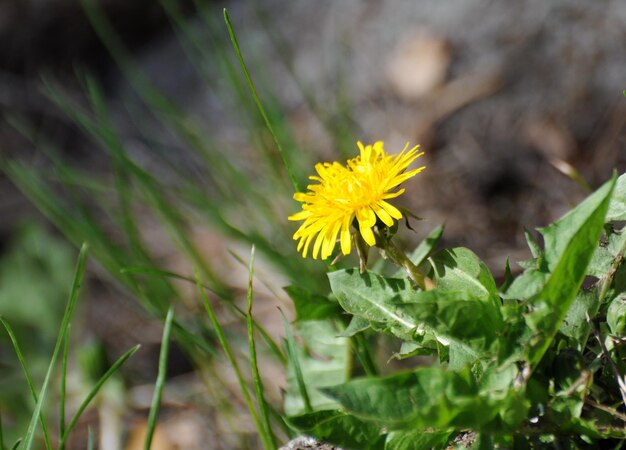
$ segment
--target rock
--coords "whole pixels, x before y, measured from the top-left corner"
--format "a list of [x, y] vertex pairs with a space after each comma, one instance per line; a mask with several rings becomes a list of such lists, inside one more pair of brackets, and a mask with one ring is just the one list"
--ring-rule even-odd
[[388, 62], [386, 75], [392, 89], [402, 100], [409, 101], [418, 100], [428, 95], [444, 81], [451, 59], [451, 51], [447, 42], [442, 38], [423, 32], [419, 32], [412, 35], [397, 46]]
[[341, 448], [328, 444], [320, 442], [313, 437], [305, 436], [300, 436], [286, 444], [278, 450], [342, 450]]

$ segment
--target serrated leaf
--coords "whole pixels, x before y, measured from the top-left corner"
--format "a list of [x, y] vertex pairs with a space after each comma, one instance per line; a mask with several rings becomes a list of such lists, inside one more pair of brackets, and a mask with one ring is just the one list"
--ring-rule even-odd
[[477, 387], [472, 383], [467, 375], [463, 377], [455, 372], [448, 372], [441, 369], [429, 367], [381, 378], [375, 377], [353, 380], [345, 384], [324, 389], [325, 393], [340, 403], [348, 411], [364, 419], [382, 423], [393, 429], [399, 429], [408, 426], [423, 428], [428, 426], [439, 427], [447, 427], [459, 412], [457, 407], [445, 400], [467, 401], [474, 399], [478, 392]]
[[577, 342], [580, 351], [586, 344], [590, 330], [590, 327], [587, 321], [587, 316], [591, 318], [595, 317], [599, 308], [598, 290], [596, 288], [589, 290], [582, 290], [578, 292], [571, 306], [568, 310], [565, 318], [560, 328], [561, 333]]
[[615, 231], [609, 225], [607, 232], [605, 242], [602, 243], [597, 247], [587, 270], [587, 274], [599, 278], [604, 277], [611, 269], [611, 265], [622, 249], [626, 242], [626, 230], [621, 230]]
[[[553, 273], [557, 265], [563, 261], [562, 257], [567, 249], [572, 245], [578, 243], [578, 239], [584, 239], [585, 246], [595, 248], [600, 236], [603, 227], [608, 205], [615, 182], [615, 179], [606, 183], [599, 189], [588, 197], [578, 206], [550, 225], [539, 230], [543, 236], [545, 245], [544, 255], [549, 271]], [[589, 226], [590, 220], [595, 226], [590, 234], [584, 227]], [[582, 245], [574, 245], [575, 249]], [[601, 224], [598, 230], [597, 223]]]
[[479, 396], [478, 386], [474, 383], [468, 370], [453, 372], [434, 367], [424, 367], [411, 372], [402, 373], [383, 378], [374, 377], [354, 380], [342, 385], [323, 389], [325, 393], [341, 403], [346, 410], [360, 418], [385, 425], [391, 430], [399, 430], [409, 427], [417, 429], [425, 429], [431, 427], [437, 429], [445, 429], [451, 427], [479, 427], [494, 419], [501, 409], [503, 403]]
[[395, 431], [388, 434], [385, 444], [384, 450], [437, 450], [446, 448], [447, 444], [454, 432], [448, 430], [440, 431], [426, 432], [423, 430], [410, 430], [408, 431]]
[[504, 292], [510, 287], [514, 280], [511, 270], [510, 265], [509, 258], [507, 258], [505, 264], [505, 268], [504, 279], [499, 289], [500, 292]]
[[491, 273], [485, 264], [470, 250], [466, 248], [460, 247], [458, 248], [446, 249], [433, 256], [431, 260], [434, 272], [435, 282], [438, 289], [448, 291], [463, 291], [472, 293], [473, 297], [487, 299], [493, 296], [497, 296], [497, 288], [495, 282]]
[[[337, 404], [322, 394], [317, 388], [324, 386], [330, 386], [344, 382], [348, 379], [350, 367], [350, 344], [348, 339], [336, 337], [339, 332], [331, 321], [305, 321], [294, 324], [295, 334], [303, 344], [304, 348], [296, 347], [297, 356], [311, 406], [313, 410], [336, 409]], [[287, 369], [287, 378], [288, 386], [284, 400], [284, 407], [286, 415], [297, 415], [305, 412], [305, 406], [299, 390], [294, 367], [290, 360]]]
[[293, 301], [296, 312], [297, 321], [316, 320], [321, 320], [329, 318], [337, 317], [342, 311], [338, 303], [332, 301], [324, 296], [312, 293], [298, 286], [292, 285], [284, 288], [285, 291]]
[[402, 310], [401, 305], [409, 301], [414, 291], [407, 279], [386, 278], [371, 272], [361, 274], [355, 268], [333, 272], [328, 274], [332, 290], [344, 310], [354, 315], [372, 322], [386, 325], [395, 334], [399, 337], [410, 340], [418, 328], [418, 324], [415, 319]]
[[608, 206], [616, 179], [614, 177], [586, 199], [580, 205], [553, 224], [541, 230], [544, 237], [546, 263], [552, 272], [543, 288], [532, 300], [535, 310], [527, 316], [528, 323], [536, 333], [528, 348], [528, 360], [534, 365], [540, 361], [553, 339], [568, 311], [584, 279], [586, 270], [599, 240]]
[[426, 332], [422, 335], [416, 336], [415, 341], [403, 341], [399, 351], [392, 356], [399, 360], [400, 360], [415, 356], [435, 355], [440, 352], [441, 346], [434, 334], [430, 332]]
[[626, 220], [626, 174], [622, 174], [617, 180], [611, 199], [606, 216], [606, 221], [621, 221]]
[[607, 322], [612, 334], [618, 337], [622, 337], [626, 335], [626, 295], [620, 295], [612, 300], [607, 311]]
[[[459, 339], [464, 342], [468, 339], [477, 339], [488, 345], [495, 339], [495, 333], [502, 329], [501, 302], [495, 280], [486, 265], [471, 251], [465, 248], [444, 249], [430, 259], [433, 269], [436, 289], [426, 292], [419, 292], [413, 297], [425, 300], [423, 308], [436, 308], [438, 313], [419, 317], [436, 331], [437, 335], [444, 335]], [[468, 344], [476, 348], [486, 348], [475, 344]], [[436, 317], [437, 324], [431, 322]], [[463, 318], [473, 320], [473, 324]], [[481, 324], [476, 328], [475, 324]], [[479, 326], [482, 330], [478, 331]]]
[[543, 255], [543, 251], [540, 246], [535, 237], [530, 230], [524, 228], [524, 233], [525, 237], [533, 258], [539, 258]]
[[314, 437], [321, 441], [341, 447], [345, 449], [364, 450], [382, 449], [384, 440], [380, 427], [371, 423], [364, 422], [353, 416], [337, 410], [324, 410], [298, 416], [287, 417], [287, 422], [289, 426], [304, 434]]
[[513, 283], [510, 286], [503, 294], [503, 298], [507, 299], [526, 300], [538, 294], [546, 283], [550, 273], [532, 267], [528, 269], [514, 279]]
[[438, 288], [430, 291], [420, 291], [413, 294], [411, 303], [400, 306], [405, 312], [419, 322], [428, 325], [439, 336], [448, 337], [463, 343], [477, 350], [485, 350], [496, 339], [498, 334], [502, 329], [503, 324], [499, 309], [490, 302], [473, 296], [470, 292], [464, 291], [457, 292], [453, 291], [444, 291]]
[[339, 336], [344, 337], [351, 337], [370, 328], [371, 326], [369, 321], [361, 317], [357, 316], [353, 316], [348, 326], [344, 331], [339, 334]]
[[[447, 366], [449, 370], [459, 370], [465, 367], [469, 367], [481, 359], [484, 355], [462, 341], [454, 340], [448, 343]], [[440, 361], [444, 364], [446, 360]]]

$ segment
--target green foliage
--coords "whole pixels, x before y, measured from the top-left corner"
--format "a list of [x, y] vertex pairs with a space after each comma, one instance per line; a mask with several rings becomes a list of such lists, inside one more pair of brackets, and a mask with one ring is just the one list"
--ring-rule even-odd
[[[24, 358], [17, 338], [11, 327], [5, 319], [0, 316], [0, 322], [9, 336], [19, 362], [21, 366], [35, 404], [28, 427], [23, 437], [19, 439], [13, 448], [31, 449], [35, 442], [38, 422], [41, 426], [46, 449], [52, 448], [48, 422], [44, 407], [56, 367], [59, 355], [62, 350], [62, 362], [60, 398], [60, 415], [65, 416], [65, 393], [67, 356], [69, 347], [69, 331], [72, 318], [78, 299], [84, 276], [88, 247], [85, 243], [81, 248], [75, 271], [73, 284], [61, 323], [52, 355], [40, 390], [36, 391], [30, 370]], [[119, 358], [96, 383], [75, 412], [67, 427], [65, 425], [64, 420], [60, 420], [58, 438], [58, 448], [63, 449], [68, 436], [77, 423], [79, 418], [109, 378], [120, 368], [122, 364], [136, 352], [139, 346], [135, 346]], [[0, 434], [0, 446], [4, 447], [2, 436]]]
[[[215, 25], [203, 2], [195, 2], [208, 35], [201, 37], [173, 0], [161, 0], [185, 50], [210, 90], [234, 106], [248, 130], [258, 157], [255, 168], [244, 165], [239, 154], [221, 151], [220, 144], [174, 101], [155, 89], [93, 0], [80, 0], [90, 22], [137, 93], [141, 105], [127, 104], [130, 122], [140, 138], [157, 147], [169, 144], [155, 141], [153, 128], [136, 110], [147, 106], [160, 128], [171, 134], [200, 166], [197, 173], [182, 169], [162, 154], [154, 156], [166, 177], [147, 168], [126, 146], [107, 105], [102, 87], [89, 75], [79, 74], [86, 102], [77, 101], [52, 80], [43, 79], [50, 98], [110, 160], [112, 179], [90, 177], [63, 159], [56, 148], [19, 117], [8, 117], [15, 127], [44, 150], [49, 162], [43, 171], [17, 160], [0, 160], [0, 168], [76, 246], [87, 240], [98, 263], [142, 303], [146, 310], [165, 321], [157, 382], [149, 419], [149, 436], [155, 428], [164, 383], [170, 333], [203, 371], [208, 372], [206, 359], [226, 355], [264, 448], [277, 448], [276, 426], [288, 426], [288, 433], [304, 433], [349, 449], [414, 450], [451, 448], [618, 448], [626, 437], [623, 412], [626, 405], [624, 334], [626, 329], [626, 231], [626, 176], [615, 177], [556, 222], [539, 230], [541, 238], [525, 231], [532, 259], [518, 263], [524, 272], [514, 276], [507, 260], [506, 278], [499, 289], [488, 266], [468, 248], [437, 249], [444, 229], [437, 226], [407, 258], [425, 274], [423, 289], [381, 260], [379, 272], [340, 268], [329, 273], [330, 293], [320, 267], [295, 256], [289, 237], [291, 230], [276, 215], [287, 216], [286, 198], [275, 195], [298, 187], [308, 154], [295, 144], [271, 92], [263, 104], [250, 75], [227, 12], [223, 12], [235, 56], [224, 53], [225, 36], [213, 33]], [[93, 370], [95, 384], [67, 425], [61, 418], [58, 433], [49, 433], [45, 400], [60, 358], [60, 415], [65, 417], [65, 383], [70, 352], [69, 325], [84, 272], [86, 246], [82, 249], [70, 298], [58, 335], [56, 329], [62, 314], [44, 294], [54, 297], [67, 276], [66, 251], [54, 244], [42, 266], [50, 281], [38, 286], [38, 271], [27, 272], [22, 265], [42, 261], [30, 245], [0, 264], [0, 300], [5, 328], [35, 405], [25, 437], [13, 447], [33, 448], [39, 423], [46, 449], [57, 434], [61, 449], [80, 416], [105, 383], [138, 348], [133, 346], [107, 370]], [[247, 311], [238, 308], [234, 290], [214, 270], [222, 263], [203, 252], [188, 231], [198, 223], [255, 248], [290, 281], [286, 291], [295, 306], [295, 324], [286, 323], [285, 352], [253, 318], [253, 260], [248, 267]], [[40, 390], [21, 350], [28, 337], [16, 336], [9, 323], [14, 320], [37, 328], [57, 341]], [[169, 244], [185, 257], [195, 271], [194, 277], [164, 271], [144, 238], [139, 211], [160, 224]], [[287, 381], [282, 414], [266, 399], [258, 359], [265, 349], [286, 366]], [[319, 109], [314, 96], [304, 92], [304, 97], [336, 143], [350, 135], [345, 117], [339, 122]], [[195, 282], [206, 317], [193, 310], [174, 315], [174, 308], [191, 309], [173, 279]], [[215, 299], [247, 326], [245, 346], [221, 324]], [[394, 356], [405, 361], [401, 372], [378, 362]], [[231, 89], [215, 88], [214, 70]], [[0, 419], [0, 450], [7, 446]], [[345, 102], [345, 92], [338, 93], [338, 102]], [[394, 344], [396, 353], [379, 343]], [[243, 79], [233, 68], [238, 65], [243, 71]], [[15, 302], [16, 297], [39, 303]]]
[[[40, 379], [44, 376], [63, 312], [63, 304], [67, 295], [67, 286], [71, 283], [74, 261], [71, 247], [60, 238], [42, 227], [32, 224], [18, 228], [13, 240], [0, 259], [0, 315], [5, 324], [10, 324], [14, 334], [14, 343], [18, 342], [21, 350], [28, 362], [29, 373], [28, 378]], [[30, 417], [29, 399], [35, 388], [23, 382], [22, 369], [11, 353], [0, 351], [0, 404], [16, 424], [13, 428], [18, 429], [26, 426]], [[0, 332], [0, 346], [10, 347], [9, 336]], [[12, 442], [16, 437], [10, 428], [6, 433], [6, 439]]]
[[[514, 278], [509, 269], [503, 289], [499, 290], [488, 268], [475, 254], [466, 248], [443, 249], [428, 258], [430, 269], [428, 275], [435, 285], [429, 290], [416, 289], [407, 279], [383, 277], [377, 273], [346, 269], [329, 273], [331, 289], [342, 308], [353, 317], [344, 335], [368, 335], [382, 333], [394, 336], [401, 345], [400, 356], [433, 354], [439, 364], [384, 376], [355, 377], [346, 382], [322, 388], [323, 392], [342, 406], [336, 410], [318, 409], [290, 423], [298, 429], [350, 448], [362, 448], [357, 441], [345, 441], [347, 416], [376, 429], [384, 441], [376, 441], [371, 448], [398, 449], [445, 448], [471, 431], [469, 437], [472, 448], [549, 448], [556, 442], [576, 449], [626, 438], [618, 410], [624, 408], [626, 395], [616, 377], [623, 377], [622, 351], [615, 339], [624, 335], [626, 316], [623, 260], [626, 240], [620, 228], [624, 175], [607, 182], [573, 210], [541, 231], [543, 247], [530, 232], [525, 232], [534, 259], [520, 264], [525, 270]], [[584, 278], [592, 276], [586, 287], [582, 289]]]
[[[291, 416], [310, 412], [310, 410], [319, 410], [334, 409], [339, 405], [321, 393], [320, 388], [345, 382], [348, 378], [350, 366], [349, 350], [350, 346], [348, 339], [336, 337], [339, 331], [335, 324], [331, 321], [308, 321], [298, 322], [295, 326], [295, 332], [302, 345], [293, 347], [289, 354], [289, 361], [287, 367], [288, 388], [285, 394], [284, 405], [285, 412]], [[301, 373], [308, 400], [303, 400], [297, 377], [298, 367]]]
[[352, 415], [336, 410], [319, 410], [314, 412], [297, 416], [292, 416], [288, 420], [289, 425], [298, 430], [308, 435], [312, 435], [323, 441], [332, 442], [346, 448], [357, 448], [365, 450], [372, 449], [381, 448], [383, 440], [378, 426], [363, 421]]

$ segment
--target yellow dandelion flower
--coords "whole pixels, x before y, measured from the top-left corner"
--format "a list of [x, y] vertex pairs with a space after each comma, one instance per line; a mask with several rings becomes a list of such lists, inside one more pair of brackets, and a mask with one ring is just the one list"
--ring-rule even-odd
[[401, 211], [386, 201], [402, 194], [405, 189], [398, 189], [399, 185], [423, 170], [425, 166], [409, 171], [405, 171], [412, 162], [423, 154], [418, 152], [418, 146], [409, 149], [407, 144], [401, 153], [394, 155], [385, 154], [382, 142], [378, 141], [372, 145], [364, 146], [361, 142], [357, 142], [360, 155], [348, 161], [345, 166], [337, 162], [331, 163], [318, 163], [315, 167], [317, 174], [308, 178], [318, 183], [307, 186], [308, 192], [294, 194], [294, 199], [302, 203], [302, 210], [287, 219], [294, 221], [304, 221], [294, 235], [294, 240], [299, 240], [297, 249], [306, 258], [310, 244], [314, 241], [312, 255], [315, 260], [321, 251], [321, 258], [326, 259], [332, 254], [339, 236], [341, 251], [345, 256], [351, 252], [351, 238], [350, 227], [356, 218], [359, 231], [364, 241], [372, 247], [376, 244], [373, 228], [379, 220], [389, 227], [403, 217]]

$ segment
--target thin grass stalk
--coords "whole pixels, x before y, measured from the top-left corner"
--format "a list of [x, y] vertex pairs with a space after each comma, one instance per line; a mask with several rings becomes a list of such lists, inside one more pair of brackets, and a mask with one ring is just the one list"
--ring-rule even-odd
[[0, 450], [6, 450], [6, 448], [4, 442], [3, 430], [2, 423], [2, 415], [0, 410]]
[[351, 342], [354, 350], [365, 372], [369, 376], [376, 376], [380, 374], [373, 359], [368, 345], [364, 338], [362, 334], [358, 334], [351, 337]]
[[[135, 273], [141, 273], [157, 275], [165, 277], [169, 277], [196, 284], [196, 280], [190, 277], [164, 270], [151, 267], [126, 267], [120, 270], [121, 272], [130, 274]], [[286, 358], [278, 345], [262, 325], [252, 318], [253, 325], [260, 334], [278, 361], [282, 364], [286, 364]], [[247, 315], [242, 309], [232, 302], [227, 302], [226, 305], [242, 318], [246, 319]], [[219, 296], [219, 294], [211, 289], [212, 288], [203, 284], [203, 288]]]
[[88, 435], [87, 450], [94, 450], [95, 446], [94, 441], [93, 430], [91, 426], [92, 425], [88, 425]]
[[284, 166], [292, 182], [294, 190], [298, 193], [300, 190], [299, 185], [291, 166], [291, 164], [286, 159], [285, 154], [269, 119], [261, 102], [242, 55], [233, 27], [226, 9], [224, 9], [223, 12], [224, 18], [231, 40], [233, 46], [248, 84], [252, 96], [269, 132], [273, 139], [282, 160]]
[[170, 307], [167, 314], [163, 331], [159, 358], [157, 378], [149, 414], [146, 438], [144, 442], [144, 450], [150, 450], [151, 445], [160, 409], [162, 393], [164, 388], [166, 379], [170, 336], [174, 314], [173, 307]]
[[[129, 171], [140, 184], [151, 198], [147, 198], [155, 209], [165, 220], [169, 225], [176, 225], [172, 220], [177, 218], [167, 214], [171, 206], [159, 193], [158, 184], [152, 177], [128, 158], [119, 140], [106, 117], [106, 111], [99, 88], [87, 76], [84, 81], [87, 93], [98, 116], [100, 123], [90, 117], [62, 93], [48, 80], [44, 80], [52, 100], [100, 142], [104, 149], [113, 153]], [[208, 207], [210, 211], [203, 210], [211, 221], [222, 229], [226, 229], [229, 234], [254, 244], [270, 255], [279, 266], [284, 259], [261, 235], [243, 233], [225, 222], [218, 211], [214, 211], [216, 206], [206, 201], [207, 195], [195, 193], [195, 206], [204, 208]], [[193, 247], [186, 238], [186, 234], [178, 225], [176, 229], [170, 228], [185, 252], [189, 254], [205, 272], [205, 276], [214, 283], [218, 281], [212, 275], [202, 257], [194, 251]], [[258, 197], [253, 195], [255, 204], [263, 204], [266, 197], [262, 196], [260, 202]], [[240, 178], [246, 181], [247, 177], [243, 173]], [[222, 292], [222, 296], [228, 296], [228, 292]], [[254, 194], [258, 191], [248, 191]]]
[[255, 393], [263, 426], [264, 442], [270, 442], [272, 450], [276, 450], [276, 441], [272, 430], [265, 397], [263, 385], [258, 366], [252, 311], [253, 301], [253, 286], [254, 264], [255, 247], [253, 245], [251, 250], [248, 274], [247, 305], [246, 321], [250, 356], [250, 363]]
[[[161, 0], [162, 5], [175, 26], [175, 31], [183, 49], [194, 67], [210, 90], [227, 104], [233, 96], [240, 107], [247, 113], [236, 117], [243, 119], [245, 129], [252, 143], [258, 139], [258, 129], [266, 127], [258, 114], [256, 106], [250, 97], [247, 88], [238, 75], [230, 61], [224, 49], [225, 42], [220, 42], [219, 36], [212, 32], [217, 25], [212, 18], [211, 11], [207, 13], [201, 5], [196, 4], [208, 30], [212, 34], [207, 38], [199, 38], [198, 33], [193, 31], [180, 9], [177, 0]], [[223, 178], [227, 178], [230, 183], [234, 181], [240, 186], [245, 188], [248, 196], [256, 198], [254, 202], [267, 214], [272, 211], [268, 207], [267, 196], [258, 191], [255, 186], [248, 181], [249, 175], [241, 172], [237, 178], [236, 169], [224, 177], [224, 172], [218, 168], [216, 172], [221, 174]], [[282, 170], [272, 163], [268, 165], [275, 177], [270, 177], [270, 181], [281, 180]], [[216, 76], [229, 83], [230, 89], [226, 90], [217, 88], [215, 81]], [[217, 73], [210, 73], [206, 63], [209, 59], [212, 63], [210, 68], [217, 67]], [[211, 158], [210, 165], [215, 166], [213, 162], [216, 158]], [[268, 157], [268, 152], [264, 150], [263, 155]], [[275, 156], [273, 147], [270, 155]], [[223, 166], [231, 166], [229, 163]]]
[[[88, 229], [81, 227], [80, 221], [70, 219], [74, 216], [57, 199], [52, 197], [39, 178], [34, 176], [26, 169], [15, 163], [8, 163], [4, 168], [11, 179], [38, 207], [69, 239], [76, 243], [82, 238], [88, 238], [94, 245], [98, 260], [113, 277], [119, 278], [123, 259], [127, 257], [119, 252], [110, 253], [111, 247], [108, 239], [102, 233], [93, 223]], [[143, 306], [154, 314], [159, 314], [161, 309], [154, 304], [155, 295], [151, 295], [152, 291], [148, 292], [130, 276], [121, 277], [122, 284], [139, 298]], [[191, 345], [210, 355], [216, 354], [213, 348], [193, 334], [188, 331], [185, 326], [174, 323], [176, 336], [180, 338], [179, 342], [187, 349]]]
[[[264, 139], [259, 139], [259, 128], [266, 129], [266, 123], [263, 117], [258, 114], [258, 108], [254, 99], [249, 94], [250, 90], [245, 79], [240, 76], [240, 71], [235, 68], [231, 61], [231, 55], [224, 50], [228, 45], [221, 32], [215, 32], [219, 24], [214, 18], [214, 8], [209, 7], [206, 2], [194, 0], [194, 3], [210, 34], [208, 46], [206, 40], [190, 39], [200, 56], [217, 60], [215, 65], [222, 79], [228, 82], [231, 89], [228, 94], [235, 97], [239, 105], [247, 114], [242, 116], [246, 124], [245, 129], [249, 131], [251, 141], [257, 141], [262, 150], [262, 154], [265, 158], [265, 162], [275, 175], [270, 181], [280, 181], [280, 190], [284, 187], [282, 183], [282, 169], [276, 165], [274, 159], [276, 155], [274, 146], [270, 147], [266, 144]], [[287, 139], [292, 148], [294, 143], [287, 127], [282, 127], [283, 133], [275, 133], [281, 135], [283, 142]], [[277, 102], [273, 102], [276, 110], [280, 110]], [[216, 95], [221, 95], [224, 90], [217, 90]], [[272, 117], [270, 104], [270, 114], [266, 114], [267, 118]], [[274, 122], [274, 126], [280, 126], [280, 122]], [[173, 0], [160, 0], [164, 3]], [[265, 103], [267, 108], [268, 100], [266, 96]], [[200, 64], [201, 68], [207, 66]], [[265, 93], [270, 91], [266, 88]]]
[[49, 384], [58, 356], [62, 343], [66, 337], [72, 315], [73, 314], [84, 275], [87, 254], [89, 246], [86, 243], [82, 245], [79, 255], [72, 287], [61, 325], [59, 335], [57, 339], [51, 360], [40, 392], [39, 397], [23, 442], [23, 450], [30, 450], [34, 441], [36, 426], [42, 410]]
[[206, 144], [207, 136], [199, 133], [192, 127], [181, 109], [161, 92], [155, 88], [146, 74], [133, 59], [130, 53], [123, 43], [121, 39], [94, 0], [80, 0], [89, 20], [100, 39], [142, 100], [150, 109], [164, 126], [172, 130], [183, 138], [185, 142], [202, 154], [210, 165], [221, 169], [217, 173], [229, 172], [229, 167], [222, 164], [223, 158], [213, 158], [209, 149]]
[[295, 376], [299, 392], [304, 404], [305, 412], [309, 413], [313, 411], [301, 368], [299, 361], [294, 337], [290, 325], [282, 311], [281, 313], [286, 332], [287, 342], [288, 357], [293, 366]]
[[[347, 136], [353, 136], [352, 130], [346, 126], [346, 121], [352, 121], [351, 117], [347, 117], [342, 120], [338, 120], [338, 114], [334, 114], [326, 110], [320, 105], [313, 90], [303, 82], [303, 80], [297, 75], [294, 64], [293, 51], [286, 43], [287, 39], [282, 35], [279, 28], [272, 25], [261, 5], [259, 1], [254, 1], [255, 17], [263, 28], [263, 31], [276, 51], [277, 56], [297, 86], [300, 93], [305, 103], [321, 125], [333, 140], [336, 148], [341, 149], [345, 147]], [[346, 151], [340, 151], [343, 157]]]
[[60, 388], [59, 409], [59, 436], [63, 436], [65, 429], [65, 414], [66, 386], [67, 368], [67, 364], [69, 348], [69, 337], [65, 338], [62, 355], [61, 372], [61, 384]]
[[[155, 305], [155, 299], [163, 296], [157, 296], [151, 287], [148, 291], [131, 276], [120, 277], [120, 269], [123, 265], [122, 261], [130, 259], [128, 255], [120, 250], [111, 246], [110, 241], [102, 232], [101, 228], [91, 219], [85, 224], [75, 219], [71, 211], [61, 202], [51, 194], [39, 177], [16, 162], [5, 162], [3, 168], [12, 180], [65, 235], [75, 243], [79, 243], [81, 239], [91, 242], [91, 246], [96, 252], [97, 258], [107, 271], [120, 280], [126, 288], [139, 298], [146, 309], [154, 314], [162, 314], [163, 309], [159, 305]], [[190, 345], [200, 349], [207, 354], [211, 355], [216, 354], [212, 347], [189, 331], [185, 326], [175, 323], [174, 328], [177, 337], [185, 349], [189, 350]], [[20, 131], [28, 138], [34, 141], [33, 134], [22, 127]], [[87, 128], [90, 124], [84, 124]]]
[[119, 368], [140, 348], [140, 345], [138, 344], [127, 351], [105, 372], [95, 385], [94, 385], [77, 410], [70, 421], [61, 438], [59, 444], [59, 450], [64, 450], [69, 435], [76, 425], [82, 414], [109, 378], [116, 373]]
[[226, 337], [206, 294], [201, 279], [196, 271], [196, 283], [208, 316], [211, 323], [214, 328], [221, 346], [236, 376], [247, 407], [251, 415], [262, 440], [263, 444], [266, 449], [271, 447], [271, 442], [266, 441], [265, 433], [263, 433], [263, 425], [260, 420], [248, 389], [248, 387]]
[[[0, 322], [4, 327], [10, 339], [19, 362], [21, 366], [26, 379], [27, 384], [36, 405], [38, 402], [38, 395], [36, 390], [29, 370], [22, 353], [16, 337], [11, 327], [1, 315], [0, 317]], [[44, 441], [47, 449], [51, 450], [51, 443], [45, 417], [43, 411], [42, 411], [39, 418], [44, 436]]]
[[121, 264], [122, 258], [118, 251], [102, 233], [99, 228], [94, 228], [93, 223], [87, 220], [83, 221], [77, 220], [75, 215], [59, 198], [55, 197], [47, 185], [42, 181], [41, 176], [31, 169], [25, 167], [17, 162], [12, 161], [1, 167], [12, 181], [37, 207], [51, 221], [78, 247], [85, 241], [92, 243], [90, 247], [97, 256], [99, 263], [113, 274]]
[[230, 293], [211, 270], [206, 261], [189, 239], [186, 231], [181, 227], [182, 218], [180, 213], [160, 191], [159, 184], [155, 178], [128, 158], [120, 139], [110, 122], [102, 93], [98, 86], [93, 79], [87, 77], [85, 81], [87, 86], [87, 92], [97, 119], [91, 123], [85, 121], [86, 117], [82, 118], [81, 122], [94, 137], [99, 140], [104, 150], [111, 151], [118, 163], [131, 173], [144, 191], [144, 195], [155, 211], [162, 219], [174, 241], [178, 243], [181, 248], [203, 272], [203, 276], [207, 277], [216, 287], [222, 297], [226, 299], [230, 298]]

